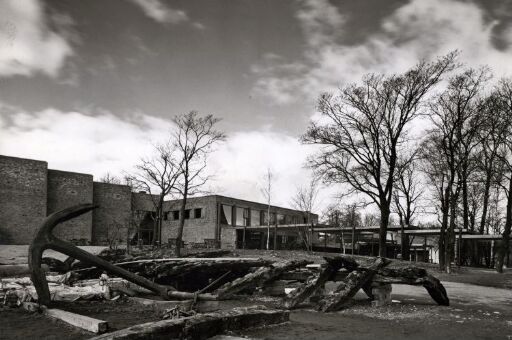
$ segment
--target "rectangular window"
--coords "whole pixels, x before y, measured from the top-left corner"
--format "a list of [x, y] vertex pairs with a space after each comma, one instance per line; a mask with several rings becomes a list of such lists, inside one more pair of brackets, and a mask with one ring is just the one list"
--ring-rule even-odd
[[172, 219], [175, 220], [179, 220], [179, 210], [176, 210], [172, 211]]
[[271, 225], [275, 225], [276, 223], [276, 214], [275, 212], [271, 212], [270, 215], [270, 223]]
[[191, 211], [190, 209], [186, 209], [184, 215], [184, 219], [190, 219], [190, 211]]
[[244, 208], [244, 210], [243, 214], [244, 220], [243, 225], [245, 226], [249, 226], [250, 224], [250, 210], [248, 208]]
[[233, 210], [232, 206], [226, 205], [221, 205], [220, 218], [220, 223], [226, 225], [232, 225], [232, 218]]
[[244, 208], [238, 207], [236, 207], [235, 225], [238, 226], [243, 226], [244, 220]]
[[260, 226], [261, 224], [261, 211], [253, 209], [251, 209], [250, 212], [250, 225], [253, 226]]
[[248, 208], [236, 207], [236, 225], [239, 226], [249, 226], [249, 218], [250, 220], [249, 210]]
[[285, 215], [283, 214], [277, 214], [277, 223], [280, 225], [284, 225], [285, 223]]
[[202, 208], [195, 208], [194, 211], [194, 218], [198, 219], [202, 217]]
[[292, 224], [293, 224], [292, 219], [293, 219], [292, 216], [288, 215], [285, 215], [285, 222], [287, 225]]
[[169, 214], [169, 212], [164, 212], [163, 215], [163, 220], [168, 220]]
[[261, 225], [267, 225], [268, 223], [268, 216], [267, 212], [262, 210], [261, 212], [260, 210], [260, 219]]

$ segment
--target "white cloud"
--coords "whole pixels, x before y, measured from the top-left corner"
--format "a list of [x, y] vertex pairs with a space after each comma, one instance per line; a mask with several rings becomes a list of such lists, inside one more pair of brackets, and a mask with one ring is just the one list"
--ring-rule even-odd
[[154, 20], [159, 23], [166, 24], [177, 24], [188, 21], [189, 19], [187, 15], [183, 10], [179, 10], [170, 8], [165, 5], [159, 0], [130, 0], [135, 4], [141, 8], [148, 17]]
[[[94, 116], [78, 112], [63, 112], [51, 108], [33, 114], [22, 112], [15, 108], [9, 108], [9, 115], [0, 116], [0, 154], [48, 161], [51, 169], [90, 173], [97, 179], [108, 172], [115, 175], [132, 170], [142, 156], [151, 155], [152, 147], [151, 142], [165, 141], [173, 126], [170, 121], [141, 114], [133, 115], [130, 120], [123, 120], [107, 112], [98, 113]], [[211, 156], [208, 169], [215, 177], [210, 186], [215, 193], [256, 201], [264, 201], [260, 191], [263, 175], [268, 167], [272, 168], [276, 176], [274, 191], [273, 204], [288, 206], [297, 186], [307, 184], [309, 173], [303, 166], [307, 156], [312, 152], [311, 147], [301, 145], [295, 136], [268, 131], [250, 131], [231, 134], [225, 143], [221, 144]], [[327, 204], [333, 191], [323, 191], [322, 204]], [[5, 113], [7, 108], [1, 108]]]
[[118, 174], [125, 170], [130, 170], [140, 157], [151, 150], [150, 137], [158, 139], [164, 136], [171, 124], [163, 120], [143, 115], [135, 115], [132, 121], [124, 121], [111, 114], [107, 113], [97, 116], [92, 116], [78, 112], [63, 112], [53, 109], [47, 109], [33, 114], [22, 112], [10, 115], [10, 122], [0, 119], [0, 128], [3, 132], [0, 136], [0, 153], [20, 157], [39, 159], [48, 161], [50, 168], [72, 171], [91, 173], [98, 177], [108, 172]]
[[67, 40], [61, 35], [49, 29], [45, 21], [44, 8], [38, 0], [6, 0], [0, 2], [0, 77], [19, 75], [30, 76], [36, 72], [41, 72], [53, 77], [57, 76], [67, 57], [72, 55], [73, 51]]
[[263, 177], [269, 167], [276, 178], [273, 184], [273, 204], [289, 206], [291, 198], [297, 186], [306, 185], [308, 181], [309, 171], [303, 167], [307, 156], [312, 152], [311, 147], [301, 145], [296, 137], [284, 134], [267, 131], [251, 131], [249, 132], [238, 132], [230, 135], [226, 143], [213, 154], [211, 165], [215, 170], [216, 185], [221, 188], [220, 192], [225, 195], [263, 202], [265, 201], [260, 189], [264, 186]]
[[267, 61], [265, 65], [253, 68], [253, 72], [260, 76], [253, 89], [253, 94], [268, 97], [279, 104], [288, 104], [304, 97], [315, 99], [321, 92], [334, 90], [344, 83], [358, 81], [362, 75], [370, 72], [387, 73], [402, 72], [413, 65], [420, 59], [430, 59], [456, 49], [461, 50], [461, 61], [473, 66], [488, 64], [497, 75], [510, 75], [512, 71], [512, 29], [505, 30], [503, 37], [508, 43], [504, 50], [497, 49], [492, 42], [496, 21], [487, 21], [481, 8], [469, 1], [446, 0], [412, 0], [384, 19], [378, 32], [368, 37], [358, 45], [344, 45], [339, 42], [343, 34], [350, 34], [344, 30], [345, 18], [340, 14], [338, 9], [327, 0], [315, 1], [307, 0], [296, 15], [303, 29], [306, 45], [302, 62], [278, 63]]

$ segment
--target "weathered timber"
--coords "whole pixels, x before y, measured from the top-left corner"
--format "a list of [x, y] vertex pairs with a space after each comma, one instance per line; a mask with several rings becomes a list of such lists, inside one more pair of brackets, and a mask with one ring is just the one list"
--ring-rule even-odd
[[299, 260], [297, 261], [285, 261], [276, 263], [268, 267], [262, 267], [253, 272], [246, 275], [231, 282], [226, 283], [215, 291], [219, 299], [226, 299], [234, 295], [243, 290], [259, 286], [271, 281], [276, 280], [284, 272], [304, 266], [311, 262], [303, 260]]
[[67, 263], [58, 259], [51, 257], [43, 257], [41, 263], [46, 265], [50, 268], [48, 269], [53, 272], [64, 273], [70, 270], [70, 268], [69, 263]]
[[339, 262], [328, 262], [326, 267], [312, 277], [309, 282], [303, 284], [284, 298], [281, 306], [288, 309], [292, 309], [301, 303], [314, 293], [317, 290], [323, 286], [327, 281], [332, 280], [332, 278], [341, 267], [342, 264]]
[[185, 300], [192, 299], [200, 301], [215, 301], [220, 299], [217, 295], [207, 293], [201, 294], [193, 293], [189, 292], [175, 291], [169, 291], [167, 297], [170, 299]]
[[[149, 279], [153, 279], [158, 282], [164, 282], [167, 284], [175, 284], [174, 280], [178, 280], [181, 278], [187, 278], [187, 276], [193, 276], [197, 279], [197, 275], [200, 274], [206, 278], [217, 277], [221, 274], [229, 270], [240, 275], [245, 275], [251, 268], [256, 267], [268, 266], [273, 262], [255, 258], [223, 258], [219, 259], [203, 258], [184, 258], [176, 259], [165, 259], [142, 260], [118, 263], [115, 265]], [[76, 280], [94, 279], [99, 277], [102, 271], [97, 268], [87, 268], [74, 271], [74, 276]]]
[[375, 278], [376, 275], [375, 274], [372, 280], [373, 281], [365, 282], [367, 283], [363, 284], [362, 289], [368, 297], [372, 300], [374, 299], [374, 297], [372, 289], [372, 282], [374, 282]]
[[43, 314], [48, 316], [65, 322], [73, 326], [95, 333], [104, 333], [108, 328], [108, 323], [105, 321], [96, 319], [82, 315], [77, 314], [65, 311], [58, 309], [53, 309], [43, 308]]
[[[166, 260], [166, 253], [158, 250], [154, 251], [148, 251], [145, 253], [135, 256], [126, 253], [126, 249], [118, 249], [114, 250], [108, 249], [103, 249], [97, 256], [109, 262], [118, 264], [119, 263], [130, 262], [160, 260]], [[208, 251], [192, 253], [184, 255], [180, 258], [172, 258], [172, 260], [186, 260], [189, 258], [197, 259], [216, 258], [224, 257], [233, 253], [228, 250], [216, 250], [214, 251]], [[71, 269], [76, 270], [88, 268], [94, 264], [78, 261], [73, 264]], [[72, 258], [70, 265], [74, 260]]]
[[391, 284], [382, 284], [372, 283], [372, 288], [371, 293], [374, 298], [372, 302], [372, 306], [377, 307], [379, 307], [391, 304], [392, 301], [391, 296], [392, 288]]
[[111, 289], [112, 291], [116, 291], [120, 293], [124, 294], [130, 297], [133, 297], [137, 295], [137, 292], [129, 288], [122, 285], [114, 285], [116, 286], [112, 286]]
[[157, 284], [149, 280], [110, 263], [54, 236], [51, 231], [59, 224], [93, 210], [96, 206], [89, 204], [82, 204], [67, 208], [52, 214], [46, 218], [37, 233], [29, 248], [28, 261], [29, 267], [31, 271], [31, 279], [38, 296], [38, 302], [48, 306], [51, 302], [49, 289], [45, 274], [41, 267], [42, 263], [42, 254], [47, 249], [52, 249], [76, 259], [89, 263], [93, 263], [97, 267], [151, 290], [163, 297], [167, 297], [167, 292], [173, 288]]
[[156, 300], [137, 297], [130, 297], [129, 300], [141, 305], [142, 306], [147, 307], [159, 312], [163, 312], [167, 309], [174, 308], [178, 306], [182, 310], [188, 311], [191, 310], [193, 304], [193, 300], [171, 301]]
[[183, 257], [181, 258], [189, 258], [193, 257], [198, 258], [215, 258], [222, 257], [227, 255], [231, 255], [233, 253], [229, 250], [216, 250], [214, 251], [208, 251], [193, 253], [181, 256]]
[[251, 306], [253, 307], [237, 308], [226, 311], [208, 313], [177, 319], [170, 319], [137, 325], [124, 329], [93, 338], [90, 340], [139, 339], [206, 339], [226, 332], [243, 330], [251, 328], [279, 324], [289, 321], [289, 311], [268, 309], [262, 306]]
[[[405, 267], [391, 268], [386, 267], [379, 269], [373, 277], [371, 281], [362, 286], [363, 291], [367, 294], [370, 299], [374, 299], [371, 290], [371, 283], [388, 284], [402, 284], [423, 286], [427, 291], [434, 301], [440, 305], [449, 306], [449, 299], [445, 289], [441, 282], [436, 278], [428, 273], [425, 269], [409, 265]], [[307, 271], [296, 271], [284, 273], [280, 278], [284, 280], [294, 280], [304, 282], [308, 280], [315, 272]], [[332, 281], [344, 281], [350, 272], [344, 269], [339, 271], [333, 276]]]
[[221, 276], [210, 283], [205, 287], [196, 292], [198, 294], [208, 292], [206, 291], [210, 290], [215, 287], [231, 273], [231, 271], [228, 271]]
[[326, 312], [335, 311], [341, 309], [366, 283], [371, 281], [377, 270], [388, 264], [389, 262], [382, 258], [377, 258], [370, 266], [365, 268], [361, 266], [351, 272], [348, 275], [345, 280], [341, 282], [338, 286], [332, 293], [325, 296], [318, 304], [318, 310]]
[[378, 273], [374, 276], [373, 281], [385, 284], [399, 284], [420, 285], [424, 287], [435, 302], [440, 305], [449, 306], [449, 299], [446, 290], [440, 281], [436, 278], [428, 273], [425, 269], [411, 266], [401, 268], [384, 268], [378, 271]]

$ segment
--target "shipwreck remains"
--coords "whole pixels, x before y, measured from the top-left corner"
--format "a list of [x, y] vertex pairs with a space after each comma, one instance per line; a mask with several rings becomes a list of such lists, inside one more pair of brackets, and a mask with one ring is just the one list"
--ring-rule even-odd
[[[94, 209], [94, 205], [86, 204], [71, 207], [50, 215], [42, 225], [29, 249], [29, 265], [31, 272], [31, 279], [37, 293], [37, 300], [40, 305], [51, 306], [52, 298], [45, 273], [41, 267], [42, 262], [49, 265], [52, 271], [60, 272], [61, 289], [76, 284], [81, 285], [97, 280], [103, 270], [114, 277], [110, 288], [114, 294], [129, 296], [144, 305], [155, 305], [164, 303], [138, 297], [137, 295], [150, 293], [166, 300], [177, 300], [173, 308], [182, 308], [180, 313], [167, 310], [165, 317], [170, 319], [139, 325], [104, 335], [100, 339], [145, 338], [157, 338], [169, 335], [194, 339], [194, 334], [200, 330], [210, 329], [210, 324], [218, 332], [236, 329], [240, 327], [280, 323], [288, 320], [289, 314], [287, 310], [297, 308], [306, 303], [322, 312], [336, 311], [347, 307], [361, 288], [378, 307], [390, 302], [391, 284], [422, 285], [438, 305], [449, 305], [449, 298], [441, 282], [424, 269], [401, 262], [388, 259], [345, 255], [326, 257], [319, 263], [304, 259], [284, 260], [273, 260], [257, 258], [225, 257], [207, 258], [208, 254], [185, 258], [169, 258], [157, 253], [134, 257], [121, 251], [109, 252], [96, 256], [55, 237], [51, 232], [56, 225]], [[202, 301], [246, 300], [246, 296], [256, 294], [280, 296], [268, 303], [271, 308], [265, 307], [238, 308], [216, 313], [196, 313], [193, 308]], [[65, 262], [41, 257], [45, 249], [53, 249], [69, 256]], [[227, 255], [225, 250], [210, 255]]]

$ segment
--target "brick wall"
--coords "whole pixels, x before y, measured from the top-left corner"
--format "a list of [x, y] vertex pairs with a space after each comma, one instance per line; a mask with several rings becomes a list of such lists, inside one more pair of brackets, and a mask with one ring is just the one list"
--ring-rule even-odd
[[130, 222], [131, 214], [131, 190], [129, 186], [95, 182], [93, 184], [93, 204], [100, 206], [94, 210], [92, 216], [92, 242], [96, 245], [107, 245], [109, 240], [115, 239], [117, 243], [126, 243], [128, 227]]
[[28, 244], [32, 241], [34, 234], [46, 215], [47, 191], [47, 162], [4, 156], [0, 156], [0, 244]]
[[[185, 220], [183, 235], [183, 241], [186, 243], [203, 243], [205, 239], [216, 239], [216, 201], [214, 196], [203, 196], [205, 197], [189, 198], [187, 201], [186, 209], [190, 209], [190, 218]], [[162, 230], [162, 242], [166, 243], [169, 238], [176, 238], [179, 225], [179, 220], [174, 220], [172, 212], [181, 210], [181, 200], [174, 200], [164, 202], [164, 211], [168, 212], [168, 219], [163, 221]], [[202, 218], [194, 218], [194, 209], [201, 208], [202, 210]]]
[[[78, 204], [89, 203], [93, 202], [93, 175], [54, 170], [48, 170], [47, 210], [47, 214]], [[54, 230], [54, 235], [65, 240], [76, 240], [85, 239], [91, 242], [92, 230], [92, 211], [85, 214], [65, 222], [57, 226]]]

